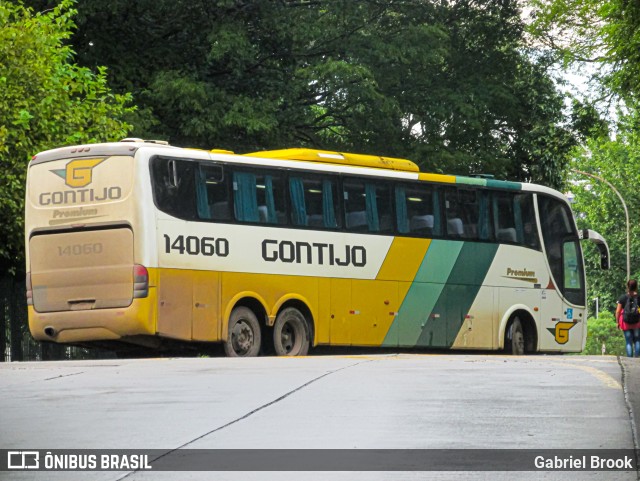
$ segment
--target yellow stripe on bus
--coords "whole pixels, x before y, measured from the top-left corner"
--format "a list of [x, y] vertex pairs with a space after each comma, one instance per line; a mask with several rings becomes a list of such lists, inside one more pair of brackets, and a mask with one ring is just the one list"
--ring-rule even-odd
[[451, 175], [432, 174], [428, 173], [419, 173], [418, 178], [422, 181], [436, 182], [443, 183], [456, 183], [456, 177]]
[[420, 239], [414, 238], [396, 237], [388, 251], [385, 259], [380, 269], [376, 278], [378, 280], [391, 280], [412, 282], [431, 243], [431, 239]]

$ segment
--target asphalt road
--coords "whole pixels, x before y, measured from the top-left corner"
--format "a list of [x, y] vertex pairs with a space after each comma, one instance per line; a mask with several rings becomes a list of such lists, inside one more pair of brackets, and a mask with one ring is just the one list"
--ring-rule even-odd
[[[582, 449], [637, 449], [637, 421], [640, 416], [640, 361], [612, 357], [558, 356], [507, 357], [498, 355], [366, 354], [293, 358], [272, 357], [245, 359], [212, 358], [123, 360], [0, 364], [0, 449], [156, 449], [168, 452], [177, 449], [500, 449], [565, 450]], [[0, 473], [0, 479], [97, 479], [101, 480], [210, 479], [256, 480], [261, 479], [578, 479], [637, 480], [639, 475], [634, 471], [454, 472], [316, 472], [151, 472], [129, 471]]]

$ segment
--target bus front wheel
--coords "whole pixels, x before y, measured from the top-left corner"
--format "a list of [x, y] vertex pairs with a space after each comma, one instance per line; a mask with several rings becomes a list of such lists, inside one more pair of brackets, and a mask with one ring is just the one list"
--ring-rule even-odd
[[228, 333], [227, 338], [224, 343], [225, 354], [230, 357], [253, 357], [257, 356], [260, 350], [261, 342], [261, 331], [259, 323], [255, 314], [248, 307], [237, 307], [232, 312], [229, 320]]
[[506, 346], [507, 352], [516, 355], [525, 355], [525, 344], [524, 331], [520, 320], [517, 316], [512, 322], [510, 327], [508, 331]]
[[303, 314], [295, 308], [290, 307], [285, 309], [277, 316], [273, 330], [275, 351], [278, 356], [303, 356], [307, 354], [310, 345], [308, 324]]

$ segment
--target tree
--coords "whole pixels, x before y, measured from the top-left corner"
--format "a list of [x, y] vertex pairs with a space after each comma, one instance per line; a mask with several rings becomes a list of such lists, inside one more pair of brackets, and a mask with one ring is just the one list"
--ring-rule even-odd
[[606, 97], [614, 93], [627, 101], [636, 102], [640, 101], [640, 38], [638, 31], [640, 24], [640, 3], [636, 1], [622, 0], [532, 0], [536, 9], [531, 29], [532, 34], [547, 44], [567, 63], [574, 62], [582, 62], [595, 65], [594, 77]]
[[[548, 46], [550, 51], [566, 65], [591, 65], [591, 83], [598, 95], [591, 103], [575, 105], [573, 125], [581, 131], [581, 145], [576, 148], [571, 167], [596, 175], [607, 180], [620, 192], [626, 203], [630, 215], [631, 263], [631, 278], [640, 275], [637, 237], [640, 232], [636, 221], [640, 203], [637, 187], [640, 177], [637, 167], [640, 161], [640, 139], [638, 135], [640, 116], [638, 105], [640, 90], [640, 3], [626, 0], [534, 0], [534, 18], [530, 30], [533, 35]], [[626, 227], [623, 206], [615, 193], [603, 182], [571, 173], [569, 177], [569, 189], [575, 193], [575, 206], [579, 226], [592, 228], [604, 235], [610, 247], [612, 270], [604, 271], [599, 270], [598, 256], [593, 247], [585, 245], [587, 277], [589, 281], [589, 298], [597, 297], [603, 309], [613, 313], [618, 298], [625, 288], [627, 277], [626, 261], [627, 255]], [[618, 104], [612, 127], [617, 135], [611, 137], [596, 112], [595, 105], [606, 115], [613, 104]], [[601, 342], [606, 336], [604, 330], [597, 324], [589, 327], [595, 331]], [[620, 338], [614, 341], [624, 346], [619, 331], [609, 335]]]
[[[619, 199], [607, 184], [573, 173], [570, 178], [572, 180], [571, 189], [575, 196], [574, 210], [576, 211], [579, 228], [593, 228], [601, 233], [608, 242], [611, 252], [611, 271], [603, 271], [599, 270], [599, 259], [595, 252], [591, 251], [585, 256], [587, 275], [591, 282], [590, 297], [599, 297], [601, 306], [610, 311], [615, 309], [617, 299], [624, 291], [626, 283], [626, 229], [624, 211]], [[628, 207], [630, 218], [631, 260], [631, 277], [637, 279], [640, 274], [640, 227], [637, 222], [637, 213], [640, 209], [640, 193], [637, 186], [640, 185], [640, 172], [637, 167], [640, 163], [640, 121], [637, 112], [626, 116], [621, 116], [619, 133], [615, 140], [604, 137], [588, 140], [585, 146], [577, 149], [572, 166], [579, 170], [595, 174], [611, 182], [620, 193]]]
[[[462, 174], [483, 172], [514, 180], [531, 180], [558, 187], [567, 154], [576, 141], [564, 125], [563, 100], [549, 73], [549, 59], [526, 49], [519, 1], [464, 0], [456, 2], [430, 2], [422, 0], [359, 1], [335, 0], [290, 0], [284, 1], [204, 0], [197, 2], [182, 0], [84, 0], [79, 8], [78, 29], [72, 40], [80, 61], [84, 66], [108, 65], [116, 91], [133, 93], [140, 108], [131, 118], [136, 136], [169, 140], [172, 144], [205, 148], [226, 148], [242, 152], [282, 147], [305, 146], [413, 158], [426, 170]], [[42, 9], [56, 0], [31, 0]]]
[[100, 68], [93, 74], [88, 68], [75, 66], [72, 62], [73, 52], [67, 43], [74, 27], [73, 18], [75, 12], [72, 0], [63, 0], [49, 12], [37, 14], [19, 4], [12, 4], [2, 0], [0, 4], [0, 164], [2, 168], [0, 187], [0, 237], [4, 240], [0, 247], [0, 272], [24, 270], [24, 225], [23, 220], [26, 170], [29, 159], [39, 151], [64, 145], [119, 139], [126, 135], [131, 126], [122, 120], [125, 113], [133, 111], [127, 105], [132, 97], [126, 94], [113, 94], [107, 86], [106, 69]]

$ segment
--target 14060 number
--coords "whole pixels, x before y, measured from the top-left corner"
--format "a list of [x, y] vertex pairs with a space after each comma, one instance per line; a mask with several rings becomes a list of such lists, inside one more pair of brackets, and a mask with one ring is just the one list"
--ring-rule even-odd
[[77, 256], [84, 255], [101, 254], [103, 251], [103, 243], [85, 243], [83, 244], [76, 244], [72, 245], [58, 246], [58, 256]]
[[172, 251], [177, 251], [181, 254], [211, 256], [226, 257], [229, 253], [229, 243], [227, 239], [223, 238], [188, 236], [179, 235], [172, 241], [169, 235], [164, 234], [165, 244], [165, 251], [168, 255]]

